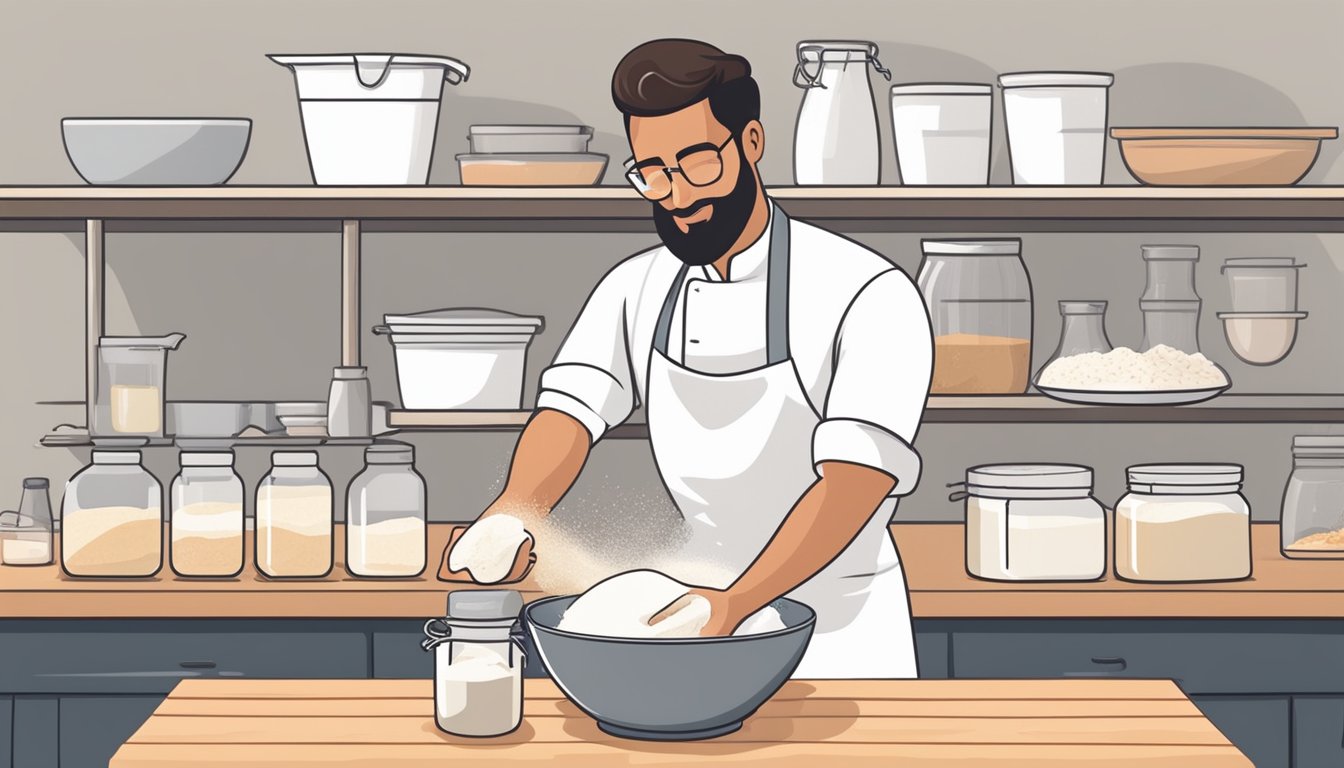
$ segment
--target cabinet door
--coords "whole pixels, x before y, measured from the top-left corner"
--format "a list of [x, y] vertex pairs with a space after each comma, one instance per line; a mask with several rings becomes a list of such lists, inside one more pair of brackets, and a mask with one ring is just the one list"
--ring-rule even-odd
[[116, 751], [146, 721], [163, 699], [159, 696], [92, 696], [88, 697], [62, 697], [60, 701], [59, 768], [105, 768]]
[[0, 768], [12, 768], [12, 754], [13, 750], [12, 743], [13, 701], [11, 697], [0, 697]]
[[1298, 768], [1337, 768], [1344, 765], [1344, 697], [1293, 697], [1293, 721], [1294, 765]]
[[944, 632], [915, 631], [915, 641], [919, 671], [919, 677], [926, 679], [944, 679], [949, 677], [949, 634]]
[[1193, 701], [1211, 722], [1259, 768], [1287, 768], [1290, 764], [1290, 701], [1286, 698], [1214, 696], [1195, 696]]
[[20, 696], [14, 698], [12, 724], [12, 768], [58, 768], [59, 729], [59, 700], [53, 696]]

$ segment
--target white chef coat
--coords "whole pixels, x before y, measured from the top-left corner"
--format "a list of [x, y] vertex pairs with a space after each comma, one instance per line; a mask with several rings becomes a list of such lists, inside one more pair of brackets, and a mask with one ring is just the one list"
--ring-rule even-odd
[[[896, 478], [893, 497], [910, 493], [917, 483], [922, 463], [912, 446], [926, 400], [932, 367], [932, 339], [928, 316], [918, 291], [907, 274], [870, 249], [841, 236], [795, 219], [790, 222], [792, 253], [789, 280], [789, 348], [804, 391], [821, 420], [813, 435], [813, 467], [832, 460], [873, 467]], [[624, 422], [645, 396], [655, 326], [660, 309], [683, 263], [661, 245], [620, 262], [596, 287], [541, 381], [537, 407], [563, 411], [583, 424], [595, 443], [611, 427]], [[765, 364], [766, 284], [771, 222], [759, 240], [730, 260], [728, 281], [760, 286], [758, 291], [733, 291], [733, 302], [716, 301], [715, 288], [722, 278], [712, 266], [690, 269], [679, 292], [669, 336], [669, 356], [684, 366], [711, 374], [749, 370]]]

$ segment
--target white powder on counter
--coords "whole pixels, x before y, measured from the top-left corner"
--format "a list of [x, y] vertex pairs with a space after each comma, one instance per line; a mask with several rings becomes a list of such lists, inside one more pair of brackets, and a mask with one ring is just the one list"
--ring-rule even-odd
[[1202, 354], [1191, 355], [1165, 345], [1159, 345], [1142, 354], [1125, 347], [1120, 347], [1106, 353], [1093, 352], [1060, 358], [1050, 363], [1040, 374], [1039, 385], [1047, 388], [1102, 391], [1156, 391], [1202, 389], [1226, 386], [1229, 382], [1222, 371]]

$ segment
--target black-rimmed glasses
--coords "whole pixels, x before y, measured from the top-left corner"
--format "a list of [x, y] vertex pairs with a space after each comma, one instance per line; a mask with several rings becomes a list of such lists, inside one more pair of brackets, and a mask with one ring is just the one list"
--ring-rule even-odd
[[722, 152], [735, 137], [731, 135], [721, 144], [716, 146], [710, 143], [697, 144], [686, 148], [677, 153], [675, 166], [665, 166], [659, 157], [637, 163], [633, 157], [625, 161], [627, 179], [643, 197], [652, 201], [661, 201], [672, 194], [672, 172], [679, 172], [690, 185], [697, 187], [709, 186], [720, 180], [723, 174]]

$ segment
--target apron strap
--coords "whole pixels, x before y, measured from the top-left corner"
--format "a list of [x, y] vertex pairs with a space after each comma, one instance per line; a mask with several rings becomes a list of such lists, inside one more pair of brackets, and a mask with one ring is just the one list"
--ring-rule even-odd
[[[771, 236], [768, 255], [767, 296], [767, 360], [770, 366], [789, 360], [788, 314], [789, 263], [790, 259], [790, 218], [771, 201], [772, 211]], [[655, 330], [653, 348], [667, 357], [670, 330], [676, 304], [690, 266], [683, 263], [664, 300]]]

